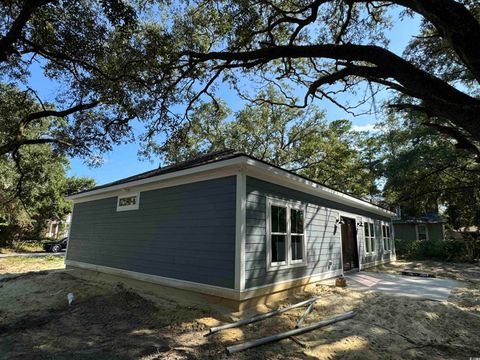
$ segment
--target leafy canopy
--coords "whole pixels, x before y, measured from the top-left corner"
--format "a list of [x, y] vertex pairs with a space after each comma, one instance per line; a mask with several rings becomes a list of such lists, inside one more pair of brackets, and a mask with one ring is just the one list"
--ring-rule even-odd
[[361, 158], [359, 150], [363, 138], [360, 133], [353, 131], [350, 121], [344, 120], [327, 122], [323, 113], [313, 106], [305, 110], [276, 104], [284, 103], [288, 100], [271, 86], [258, 95], [267, 101], [255, 106], [249, 104], [231, 116], [231, 111], [221, 99], [211, 103], [204, 103], [193, 112], [188, 123], [178, 130], [178, 134], [172, 137], [162, 146], [158, 146], [157, 151], [165, 156], [166, 162], [177, 162], [202, 153], [227, 149], [234, 149], [316, 180], [328, 186], [359, 196], [373, 195], [377, 192], [372, 174]]
[[[71, 204], [63, 198], [69, 194], [94, 186], [94, 180], [86, 178], [70, 178], [66, 176], [69, 163], [67, 158], [53, 148], [51, 144], [32, 144], [28, 147], [23, 147], [8, 155], [0, 157], [0, 237], [4, 240], [12, 240], [16, 236], [21, 236], [33, 231], [40, 232], [46, 220], [53, 219], [62, 220], [71, 210]], [[24, 114], [38, 111], [38, 104], [30, 97], [11, 86], [4, 86], [0, 88], [6, 96], [0, 97], [0, 111], [5, 114], [4, 121], [0, 122], [0, 133], [8, 132], [10, 128], [17, 125], [17, 119]], [[56, 131], [54, 127], [61, 126], [58, 120], [45, 119], [41, 122], [35, 122], [35, 126], [31, 126], [23, 130], [26, 136], [34, 138], [48, 131]]]
[[[286, 86], [304, 90], [304, 97], [296, 106], [305, 106], [316, 99], [328, 99], [353, 114], [378, 91], [385, 88], [396, 94], [387, 105], [397, 110], [423, 113], [420, 124], [455, 139], [457, 147], [479, 156], [480, 126], [478, 120], [480, 101], [477, 97], [480, 78], [480, 44], [479, 2], [471, 0], [403, 0], [387, 1], [351, 0], [261, 0], [254, 2], [242, 0], [202, 0], [165, 2], [161, 1], [81, 0], [68, 1], [34, 0], [14, 1], [2, 0], [0, 10], [0, 69], [3, 81], [33, 94], [47, 109], [18, 120], [26, 128], [40, 119], [56, 117], [69, 120], [52, 133], [50, 129], [40, 138], [67, 154], [89, 157], [94, 153], [106, 151], [122, 141], [134, 141], [131, 120], [140, 120], [145, 131], [139, 138], [147, 154], [158, 133], [172, 135], [198, 104], [214, 98], [222, 81], [231, 85], [245, 99], [251, 99], [267, 84], [274, 84], [291, 101]], [[393, 23], [412, 15], [423, 20], [418, 36], [413, 38], [402, 56], [388, 50], [387, 31]], [[26, 90], [27, 78], [34, 65], [40, 65], [46, 77], [59, 85], [49, 105], [37, 89]], [[18, 127], [12, 129], [0, 138], [0, 154], [6, 154], [31, 143]], [[346, 103], [338, 93], [358, 94], [356, 103]]]
[[480, 224], [480, 184], [479, 180], [480, 170], [477, 164], [470, 154], [460, 153], [456, 150], [452, 140], [447, 139], [437, 134], [432, 134], [424, 128], [415, 125], [419, 119], [407, 118], [400, 118], [391, 116], [381, 124], [382, 130], [373, 137], [371, 147], [376, 153], [375, 171], [378, 177], [384, 179], [383, 195], [385, 204], [401, 206], [404, 218], [414, 218], [430, 213], [443, 212], [451, 225], [455, 227], [475, 225]]

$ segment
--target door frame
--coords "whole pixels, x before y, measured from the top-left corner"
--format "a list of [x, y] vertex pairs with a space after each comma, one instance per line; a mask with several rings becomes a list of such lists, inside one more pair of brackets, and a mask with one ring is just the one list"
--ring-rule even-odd
[[[357, 219], [362, 219], [359, 221], [363, 222], [363, 217], [359, 215], [347, 212], [341, 211], [337, 211], [339, 220], [344, 217], [354, 220], [355, 228], [355, 234], [354, 239], [356, 243], [357, 253], [357, 257], [358, 267], [348, 270], [348, 272], [352, 271], [356, 272], [360, 272], [362, 267], [360, 261], [361, 257], [360, 250], [360, 245], [358, 239], [358, 234], [359, 232]], [[340, 227], [340, 246], [341, 250], [340, 255], [341, 265], [342, 277], [345, 273], [343, 265], [343, 245], [341, 231]], [[341, 226], [343, 225], [338, 225]]]

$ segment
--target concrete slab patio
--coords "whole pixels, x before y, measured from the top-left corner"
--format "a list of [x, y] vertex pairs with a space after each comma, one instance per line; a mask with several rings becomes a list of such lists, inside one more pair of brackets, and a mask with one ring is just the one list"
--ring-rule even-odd
[[379, 291], [388, 293], [397, 296], [405, 296], [440, 301], [447, 300], [452, 290], [461, 284], [457, 281], [446, 279], [416, 277], [383, 273], [364, 272], [346, 275], [347, 285], [352, 288], [363, 290]]

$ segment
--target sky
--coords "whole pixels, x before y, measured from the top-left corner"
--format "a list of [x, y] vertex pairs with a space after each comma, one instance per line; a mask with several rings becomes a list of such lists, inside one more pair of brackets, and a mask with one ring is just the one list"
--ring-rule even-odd
[[[103, 154], [103, 165], [93, 168], [85, 164], [82, 158], [72, 158], [68, 172], [69, 176], [93, 177], [98, 185], [106, 183], [156, 168], [160, 165], [159, 160], [143, 160], [138, 157], [139, 146], [136, 142], [115, 146], [111, 152]], [[325, 111], [327, 121], [342, 119], [350, 119], [355, 130], [374, 130], [374, 124], [380, 120], [373, 115], [364, 115], [355, 117], [340, 108], [328, 100], [322, 100], [315, 103], [320, 109]], [[403, 51], [411, 36], [417, 34], [419, 23], [418, 17], [397, 22], [387, 35], [390, 40], [390, 50], [400, 55]], [[41, 66], [37, 65], [33, 70], [29, 83], [32, 87], [38, 90], [39, 95], [46, 100], [53, 98], [56, 92], [56, 86], [43, 76]], [[227, 90], [222, 92], [223, 100], [234, 110], [238, 110], [235, 105], [239, 105], [235, 93]], [[353, 95], [344, 94], [337, 100], [344, 101], [353, 100]], [[134, 125], [134, 129], [137, 134], [142, 132], [141, 126], [137, 121]], [[375, 101], [380, 102], [385, 95], [379, 95]]]

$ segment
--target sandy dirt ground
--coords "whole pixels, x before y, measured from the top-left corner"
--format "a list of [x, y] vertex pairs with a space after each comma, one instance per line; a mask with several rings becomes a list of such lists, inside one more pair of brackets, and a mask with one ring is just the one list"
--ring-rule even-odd
[[[209, 327], [234, 320], [236, 315], [222, 314], [200, 306], [181, 306], [174, 302], [127, 289], [120, 285], [90, 283], [73, 277], [69, 272], [44, 272], [23, 274], [0, 279], [0, 359], [214, 359], [439, 359], [466, 359], [480, 356], [480, 268], [473, 265], [424, 262], [409, 263], [399, 262], [376, 270], [394, 272], [407, 268], [434, 272], [439, 276], [463, 281], [446, 302], [427, 301], [324, 285], [312, 286], [309, 291], [271, 307], [263, 306], [258, 311], [266, 311], [318, 295], [323, 296], [315, 305], [304, 326], [352, 310], [357, 312], [356, 317], [296, 337], [231, 355], [225, 356], [225, 347], [247, 340], [292, 329], [305, 308], [298, 308], [267, 320], [239, 328], [223, 331], [208, 337], [204, 336]], [[70, 307], [66, 302], [69, 291], [76, 297]]]

